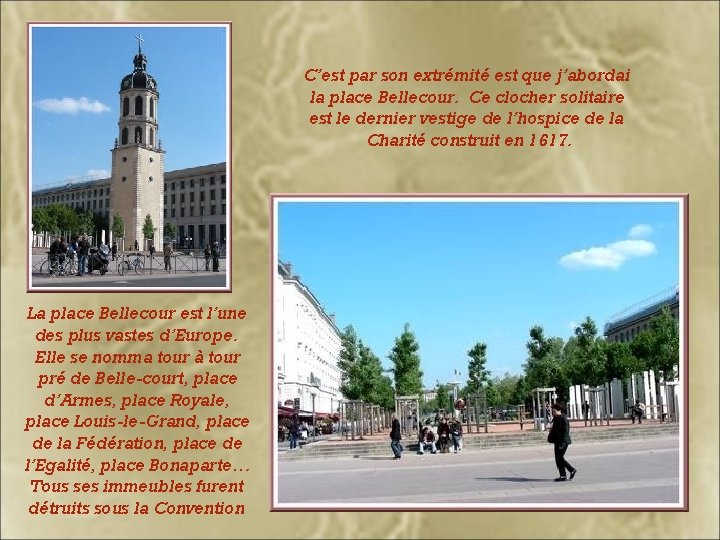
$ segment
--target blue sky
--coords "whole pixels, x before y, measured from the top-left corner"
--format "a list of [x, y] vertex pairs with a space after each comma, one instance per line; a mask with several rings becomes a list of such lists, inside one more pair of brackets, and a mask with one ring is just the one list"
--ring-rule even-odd
[[431, 202], [417, 198], [406, 202], [278, 200], [277, 207], [277, 254], [281, 261], [293, 263], [293, 271], [313, 292], [329, 314], [334, 312], [340, 330], [351, 323], [364, 343], [390, 367], [387, 356], [407, 321], [419, 342], [425, 385], [454, 380], [454, 370], [460, 371], [463, 383], [467, 377], [467, 351], [478, 341], [487, 343], [488, 364], [493, 376], [521, 373], [531, 326], [542, 325], [546, 335], [569, 339], [575, 327], [589, 315], [598, 325], [599, 333], [609, 318], [628, 307], [677, 285], [680, 280], [680, 205], [677, 199], [579, 199], [518, 201], [447, 199]]
[[133, 58], [138, 48], [137, 34], [141, 34], [143, 52], [147, 58], [147, 71], [156, 79], [160, 96], [158, 109], [159, 137], [166, 152], [165, 171], [227, 161], [227, 136], [228, 30], [222, 26], [207, 27], [173, 26], [104, 26], [32, 27], [30, 76], [32, 189], [85, 176], [110, 177], [111, 151], [117, 134], [120, 80], [133, 70]]

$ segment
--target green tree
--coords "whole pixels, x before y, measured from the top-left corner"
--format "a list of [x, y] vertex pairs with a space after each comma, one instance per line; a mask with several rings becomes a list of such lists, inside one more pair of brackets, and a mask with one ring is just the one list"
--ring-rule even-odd
[[436, 391], [437, 395], [436, 399], [437, 409], [442, 409], [446, 411], [450, 410], [451, 404], [451, 400], [448, 386], [444, 384], [438, 384]]
[[175, 225], [169, 222], [165, 224], [164, 231], [165, 236], [169, 238], [172, 241], [174, 241], [176, 237], [176, 230]]
[[[496, 377], [488, 382], [488, 393], [487, 398], [489, 406], [499, 407], [504, 408], [510, 406], [514, 406], [520, 403], [515, 398], [515, 393], [518, 381], [520, 377], [506, 372], [502, 378]], [[492, 387], [492, 392], [489, 391]]]
[[46, 208], [40, 207], [32, 208], [32, 223], [33, 231], [38, 234], [45, 232], [52, 233], [57, 233], [58, 231], [57, 223], [51, 217]]
[[77, 217], [76, 228], [74, 232], [85, 235], [92, 236], [95, 230], [94, 215], [90, 209], [84, 211], [78, 210]]
[[52, 233], [58, 233], [64, 236], [71, 236], [75, 233], [80, 231], [78, 215], [74, 210], [66, 206], [59, 204], [54, 204], [47, 207], [47, 210], [51, 223], [55, 225], [55, 229]]
[[341, 334], [341, 348], [338, 363], [338, 367], [341, 372], [341, 378], [340, 391], [345, 398], [351, 400], [361, 399], [362, 390], [360, 380], [360, 358], [358, 337], [352, 325], [349, 325]]
[[524, 365], [524, 373], [525, 385], [530, 393], [536, 388], [555, 387], [561, 401], [567, 400], [570, 381], [562, 361], [563, 357], [562, 353], [564, 345], [562, 338], [545, 338], [543, 327], [535, 325], [530, 330], [530, 339], [526, 344], [529, 356]]
[[143, 233], [143, 237], [147, 240], [153, 240], [155, 228], [150, 214], [148, 213], [145, 218], [142, 231]]
[[487, 358], [486, 357], [487, 347], [486, 343], [478, 342], [467, 353], [470, 358], [468, 365], [468, 382], [465, 390], [468, 395], [478, 393], [481, 388], [486, 385], [490, 378], [490, 371], [486, 369]]
[[340, 390], [345, 399], [360, 400], [392, 409], [394, 406], [394, 392], [390, 378], [384, 374], [384, 370], [380, 360], [358, 337], [351, 324], [341, 334], [341, 347], [338, 365], [341, 371], [341, 381]]
[[380, 359], [374, 354], [370, 348], [366, 346], [360, 340], [358, 348], [359, 355], [358, 370], [358, 375], [360, 391], [360, 399], [369, 403], [379, 404], [383, 397], [381, 389], [383, 380], [383, 368]]
[[122, 218], [118, 213], [113, 214], [112, 227], [112, 233], [114, 238], [124, 238], [125, 234], [125, 226]]
[[519, 376], [512, 394], [511, 400], [514, 405], [524, 404], [529, 411], [532, 404], [532, 400], [531, 389], [528, 385], [524, 376]]
[[666, 306], [657, 314], [651, 318], [648, 330], [640, 333], [630, 342], [630, 349], [633, 355], [643, 364], [645, 369], [651, 369], [659, 376], [658, 372], [662, 371], [668, 380], [676, 376], [675, 368], [679, 362], [679, 333], [678, 324], [672, 316], [669, 310]]
[[394, 346], [388, 357], [394, 366], [391, 371], [394, 373], [395, 390], [397, 395], [402, 396], [406, 396], [420, 394], [422, 387], [422, 379], [423, 373], [420, 368], [421, 361], [418, 353], [419, 347], [414, 334], [410, 330], [410, 326], [406, 323], [402, 334], [396, 338]]
[[644, 362], [633, 355], [630, 343], [609, 341], [605, 343], [604, 349], [606, 360], [606, 380], [610, 381], [614, 378], [621, 379], [627, 378], [633, 373], [643, 372], [647, 368]]
[[93, 212], [93, 230], [97, 231], [109, 230], [109, 223], [107, 218], [104, 213], [100, 212]]
[[[662, 373], [666, 381], [675, 379], [677, 375], [675, 368], [679, 365], [679, 327], [677, 322], [672, 316], [669, 307], [665, 306], [662, 310], [650, 319], [648, 330], [640, 333], [632, 340], [630, 347], [634, 356], [643, 363], [647, 369], [653, 370], [656, 390], [659, 394], [660, 390], [659, 381]], [[661, 402], [657, 397], [657, 403]]]
[[575, 328], [573, 337], [565, 344], [563, 357], [565, 370], [565, 376], [570, 384], [588, 384], [592, 386], [597, 386], [607, 381], [606, 355], [604, 349], [604, 340], [598, 337], [597, 325], [589, 316], [582, 323]]
[[676, 378], [676, 373], [675, 369], [679, 363], [679, 326], [677, 321], [673, 317], [668, 306], [664, 306], [660, 312], [651, 318], [648, 331], [652, 337], [651, 342], [652, 346], [650, 359], [647, 363], [649, 368], [654, 370], [657, 376], [661, 371], [664, 375], [666, 380], [670, 380]]
[[374, 403], [383, 407], [387, 410], [393, 410], [395, 406], [395, 394], [390, 377], [386, 375], [384, 375], [380, 378], [378, 386], [376, 389], [377, 398]]

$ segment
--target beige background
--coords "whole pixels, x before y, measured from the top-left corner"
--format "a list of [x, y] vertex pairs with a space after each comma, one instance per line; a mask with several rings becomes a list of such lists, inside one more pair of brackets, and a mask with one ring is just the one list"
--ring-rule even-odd
[[[559, 3], [519, 2], [286, 3], [282, 2], [2, 2], [2, 530], [2, 538], [342, 538], [718, 538], [718, 2]], [[270, 390], [269, 311], [269, 197], [270, 192], [639, 193], [690, 193], [689, 285], [690, 512], [559, 513], [270, 513], [270, 459], [267, 452]], [[26, 238], [27, 156], [27, 21], [143, 22], [170, 21], [232, 21], [233, 117], [233, 290], [231, 294], [146, 294], [130, 295], [27, 294], [22, 239]], [[247, 468], [244, 518], [155, 518], [29, 517], [25, 509], [42, 495], [30, 493], [22, 465], [33, 437], [21, 431], [22, 418], [38, 409], [32, 352], [36, 325], [24, 319], [29, 304], [48, 308], [80, 303], [86, 306], [114, 305], [191, 307], [207, 303], [247, 309], [247, 321], [230, 327], [239, 334], [244, 361], [237, 370], [241, 381], [233, 398], [234, 410], [250, 417], [254, 422], [244, 435], [243, 466]], [[632, 66], [624, 128], [573, 131], [573, 148], [550, 151], [512, 150], [368, 149], [365, 130], [309, 128], [304, 118], [313, 110], [307, 103], [309, 88], [301, 77], [307, 67], [407, 70], [488, 66], [495, 69]], [[121, 502], [100, 496], [92, 502]]]

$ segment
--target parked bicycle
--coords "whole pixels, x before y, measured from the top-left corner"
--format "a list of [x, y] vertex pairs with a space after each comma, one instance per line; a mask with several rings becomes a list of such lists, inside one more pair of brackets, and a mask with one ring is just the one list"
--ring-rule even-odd
[[126, 254], [118, 261], [117, 270], [119, 275], [123, 275], [133, 270], [136, 274], [144, 274], [144, 268], [145, 266], [144, 257], [141, 253], [137, 252], [136, 253]]
[[48, 252], [48, 258], [40, 265], [40, 274], [45, 277], [54, 276], [62, 276], [73, 275], [77, 273], [77, 260], [74, 253], [70, 251], [64, 254], [60, 253], [52, 253]]

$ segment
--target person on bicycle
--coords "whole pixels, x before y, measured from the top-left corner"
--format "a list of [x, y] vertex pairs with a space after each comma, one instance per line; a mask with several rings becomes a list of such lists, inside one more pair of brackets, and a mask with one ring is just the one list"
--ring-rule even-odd
[[68, 254], [68, 247], [64, 239], [61, 236], [57, 251], [57, 255], [58, 267], [60, 270], [64, 266], [66, 258]]
[[59, 264], [60, 248], [61, 240], [58, 236], [51, 244], [48, 251], [50, 268], [51, 273], [58, 271]]

